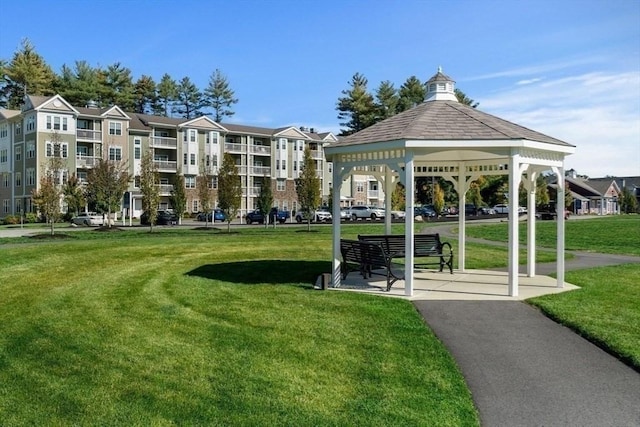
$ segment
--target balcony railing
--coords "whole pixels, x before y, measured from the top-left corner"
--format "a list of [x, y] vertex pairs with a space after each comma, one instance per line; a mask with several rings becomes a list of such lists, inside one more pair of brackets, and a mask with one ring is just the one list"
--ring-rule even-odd
[[246, 144], [232, 143], [225, 143], [225, 151], [230, 152], [237, 152], [242, 153], [246, 152], [247, 148]]
[[168, 194], [170, 194], [173, 189], [174, 191], [174, 186], [169, 184], [157, 184], [159, 192], [163, 195]]
[[368, 190], [368, 198], [376, 198], [376, 200], [379, 196], [379, 191], [377, 190]]
[[271, 148], [270, 146], [256, 145], [253, 145], [249, 146], [249, 152], [253, 154], [262, 155], [270, 155], [271, 153]]
[[321, 159], [323, 158], [322, 151], [316, 150], [310, 150], [311, 154], [311, 157], [315, 159]]
[[263, 176], [268, 175], [270, 175], [271, 171], [271, 168], [267, 166], [252, 166], [248, 169], [250, 169], [250, 174], [255, 175]]
[[98, 158], [91, 156], [77, 155], [76, 158], [76, 167], [81, 168], [94, 168], [98, 160]]
[[76, 133], [78, 139], [82, 139], [96, 141], [101, 141], [102, 132], [101, 131], [97, 131], [84, 129], [78, 129], [77, 128]]
[[258, 196], [260, 193], [260, 187], [243, 187], [242, 190], [242, 195], [245, 196], [249, 195], [250, 196]]
[[177, 162], [175, 161], [164, 161], [154, 160], [154, 164], [155, 164], [159, 171], [165, 171], [176, 172], [177, 170]]
[[177, 148], [177, 139], [175, 138], [163, 137], [157, 137], [155, 136], [150, 138], [150, 146], [152, 147], [163, 148]]
[[245, 175], [246, 175], [247, 171], [247, 166], [243, 165], [236, 165], [236, 166], [238, 173], [238, 174]]

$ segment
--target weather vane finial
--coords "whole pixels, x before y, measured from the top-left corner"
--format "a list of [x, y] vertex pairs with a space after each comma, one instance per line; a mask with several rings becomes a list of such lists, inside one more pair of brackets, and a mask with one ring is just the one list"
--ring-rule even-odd
[[440, 66], [438, 66], [438, 72], [441, 73], [442, 73], [442, 67]]

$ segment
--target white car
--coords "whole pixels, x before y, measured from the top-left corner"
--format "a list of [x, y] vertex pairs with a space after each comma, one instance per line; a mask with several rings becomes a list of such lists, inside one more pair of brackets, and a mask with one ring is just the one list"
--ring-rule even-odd
[[370, 218], [372, 220], [380, 219], [384, 218], [385, 214], [385, 210], [377, 207], [369, 206], [360, 205], [362, 206], [352, 206], [349, 211], [352, 220], [355, 221], [359, 219], [366, 219]]
[[396, 219], [400, 220], [404, 220], [406, 217], [406, 212], [401, 210], [395, 210], [391, 211], [391, 218], [395, 220]]
[[72, 218], [71, 222], [76, 225], [97, 226], [104, 226], [104, 219], [103, 215], [99, 214], [91, 213], [82, 213]]
[[[312, 222], [327, 222], [332, 220], [332, 214], [328, 210], [320, 209], [315, 211], [314, 215], [312, 217]], [[297, 212], [295, 219], [297, 223], [301, 223], [306, 220], [305, 215], [301, 212]]]

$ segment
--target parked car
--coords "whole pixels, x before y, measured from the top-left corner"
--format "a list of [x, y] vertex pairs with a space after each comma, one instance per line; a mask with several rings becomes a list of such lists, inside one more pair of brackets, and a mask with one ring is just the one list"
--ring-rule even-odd
[[[178, 220], [177, 215], [170, 211], [166, 210], [158, 210], [155, 225], [173, 225], [177, 224]], [[143, 212], [140, 217], [140, 221], [141, 225], [149, 225], [149, 220], [147, 212]]]
[[385, 210], [378, 207], [372, 206], [366, 206], [362, 205], [360, 206], [352, 206], [349, 211], [352, 220], [365, 219], [369, 218], [372, 220], [383, 219], [385, 216]]
[[264, 217], [263, 213], [259, 210], [253, 210], [255, 211], [248, 212], [245, 216], [246, 223], [249, 224], [255, 223], [262, 224], [264, 223]]
[[104, 225], [104, 218], [102, 214], [84, 212], [76, 216], [71, 219], [72, 224], [78, 225], [95, 226], [100, 226]]
[[414, 217], [418, 217], [419, 216], [425, 219], [431, 218], [435, 218], [437, 215], [435, 211], [432, 207], [428, 206], [416, 206], [418, 207], [414, 207]]
[[281, 210], [275, 207], [271, 209], [269, 213], [269, 217], [270, 223], [274, 223], [276, 221], [282, 224], [286, 222], [286, 220], [290, 218], [290, 212], [286, 210]]
[[[497, 214], [508, 214], [509, 212], [509, 206], [506, 204], [498, 204], [493, 207]], [[525, 207], [519, 206], [517, 210], [518, 214], [525, 214], [527, 213], [527, 209]]]
[[349, 210], [349, 208], [341, 208], [340, 211], [340, 219], [343, 220], [348, 220], [351, 218]]
[[205, 217], [208, 222], [215, 222], [217, 221], [222, 222], [226, 221], [226, 217], [224, 213], [221, 209], [214, 209], [213, 213], [211, 212], [206, 213], [202, 212], [197, 215], [196, 219], [199, 221], [205, 221]]
[[[322, 208], [315, 211], [311, 217], [312, 222], [327, 222], [332, 220], [332, 214], [328, 210], [328, 208]], [[306, 220], [304, 211], [297, 211], [295, 219], [297, 223], [301, 223]]]
[[[544, 220], [556, 220], [557, 214], [555, 204], [548, 204], [542, 205], [536, 210], [536, 218]], [[565, 209], [564, 214], [564, 219], [566, 220], [570, 218], [571, 212]]]
[[406, 212], [402, 210], [395, 210], [391, 211], [391, 218], [394, 220], [404, 220], [406, 217]]
[[496, 213], [495, 209], [488, 207], [481, 207], [478, 209], [478, 213], [481, 215], [495, 215]]
[[465, 204], [465, 216], [474, 216], [478, 214], [478, 208], [473, 204]]

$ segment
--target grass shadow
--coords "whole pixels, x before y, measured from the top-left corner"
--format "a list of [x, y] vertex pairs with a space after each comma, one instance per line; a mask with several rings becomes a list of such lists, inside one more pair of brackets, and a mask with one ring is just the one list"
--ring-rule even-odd
[[298, 283], [313, 284], [318, 275], [331, 270], [331, 261], [279, 260], [255, 260], [213, 264], [207, 264], [196, 268], [186, 273], [187, 276], [193, 276], [239, 284], [273, 284], [271, 285]]

